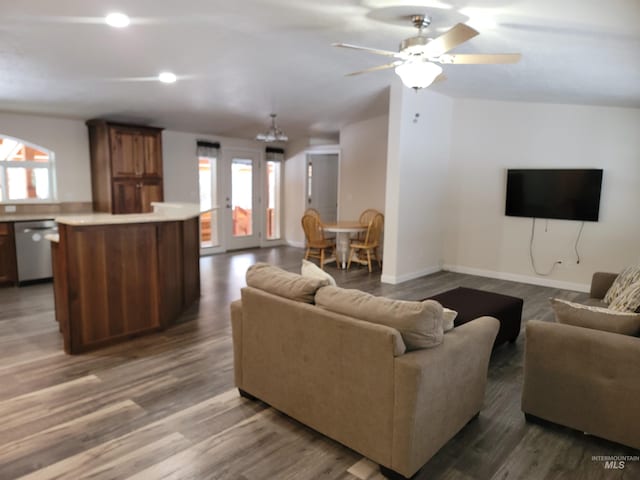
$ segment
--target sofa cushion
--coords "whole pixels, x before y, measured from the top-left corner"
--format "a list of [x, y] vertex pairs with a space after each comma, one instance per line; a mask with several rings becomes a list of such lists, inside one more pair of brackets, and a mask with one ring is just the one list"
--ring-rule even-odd
[[604, 297], [604, 302], [608, 304], [612, 302], [626, 289], [631, 285], [637, 282], [640, 282], [640, 265], [635, 266], [631, 266], [624, 269], [616, 278]]
[[621, 292], [610, 304], [609, 308], [613, 310], [625, 312], [636, 312], [639, 307], [640, 309], [640, 280], [639, 282], [634, 283]]
[[558, 322], [565, 324], [627, 335], [637, 335], [640, 331], [640, 314], [629, 312], [620, 312], [605, 308], [584, 305], [556, 298], [550, 300]]
[[296, 301], [307, 303], [313, 303], [316, 292], [319, 288], [328, 285], [327, 279], [310, 278], [283, 270], [277, 267], [264, 263], [257, 263], [247, 269], [246, 280], [248, 286], [255, 288]]
[[443, 310], [443, 328], [444, 332], [448, 332], [454, 328], [454, 321], [458, 314], [458, 312], [454, 310], [444, 307]]
[[396, 300], [374, 296], [358, 290], [353, 290], [327, 286], [318, 290], [315, 299], [316, 304], [330, 311], [358, 319], [388, 326], [394, 328], [399, 331], [408, 350], [412, 350], [431, 347], [438, 345], [443, 341], [443, 313], [442, 306], [437, 302], [430, 300], [420, 302]]
[[334, 278], [328, 273], [320, 268], [312, 262], [302, 259], [301, 274], [303, 277], [320, 279], [321, 280], [327, 280], [329, 285], [336, 286], [336, 282]]

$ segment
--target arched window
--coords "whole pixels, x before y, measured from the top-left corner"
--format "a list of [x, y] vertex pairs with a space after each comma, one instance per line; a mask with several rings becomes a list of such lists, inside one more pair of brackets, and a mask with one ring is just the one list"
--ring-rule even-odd
[[55, 201], [55, 188], [54, 152], [45, 148], [31, 144], [25, 141], [8, 136], [0, 134], [0, 203], [31, 203]]

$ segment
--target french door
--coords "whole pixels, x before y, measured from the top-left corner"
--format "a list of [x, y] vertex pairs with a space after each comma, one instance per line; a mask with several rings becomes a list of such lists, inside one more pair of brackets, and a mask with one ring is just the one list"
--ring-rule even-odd
[[224, 149], [215, 157], [202, 157], [198, 159], [200, 199], [201, 208], [205, 210], [213, 208], [212, 212], [200, 215], [200, 238], [201, 254], [210, 254], [231, 250], [270, 245], [281, 242], [282, 194], [282, 162], [268, 158], [262, 159], [262, 152], [254, 150]]

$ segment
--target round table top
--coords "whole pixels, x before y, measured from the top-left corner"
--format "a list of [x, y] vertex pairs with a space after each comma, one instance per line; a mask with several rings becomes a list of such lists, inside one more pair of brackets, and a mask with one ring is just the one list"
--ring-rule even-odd
[[329, 232], [333, 232], [337, 233], [344, 232], [359, 232], [367, 230], [367, 226], [363, 225], [357, 221], [340, 221], [338, 222], [327, 223], [323, 224], [323, 229]]

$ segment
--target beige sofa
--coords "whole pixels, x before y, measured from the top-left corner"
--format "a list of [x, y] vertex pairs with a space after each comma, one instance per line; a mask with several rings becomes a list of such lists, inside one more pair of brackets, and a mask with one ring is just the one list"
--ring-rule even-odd
[[[522, 410], [529, 420], [543, 419], [629, 446], [640, 449], [640, 337], [564, 324], [531, 320], [527, 324]], [[615, 274], [596, 273], [593, 278], [591, 291], [592, 301], [602, 299], [615, 278]]]
[[491, 317], [482, 317], [446, 333], [440, 346], [407, 352], [403, 338], [396, 329], [333, 312], [311, 303], [316, 295], [315, 289], [330, 289], [331, 298], [339, 299], [342, 289], [326, 286], [320, 280], [315, 286], [307, 281], [306, 287], [297, 292], [299, 298], [295, 299], [298, 284], [281, 289], [267, 285], [263, 288], [247, 287], [242, 289], [241, 299], [231, 304], [235, 382], [242, 395], [257, 398], [290, 416], [380, 464], [384, 473], [410, 477], [479, 412], [483, 403], [490, 352], [500, 323]]

